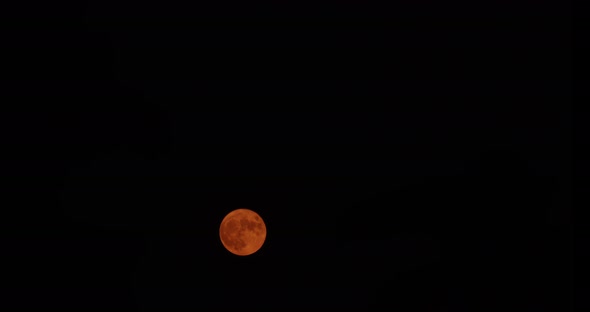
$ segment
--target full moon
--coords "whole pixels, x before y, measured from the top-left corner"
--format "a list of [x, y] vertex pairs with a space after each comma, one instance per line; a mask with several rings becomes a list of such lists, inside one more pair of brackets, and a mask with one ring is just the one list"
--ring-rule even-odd
[[219, 231], [220, 238], [223, 245], [227, 250], [236, 255], [243, 256], [251, 255], [261, 248], [266, 238], [266, 227], [264, 222], [260, 216], [252, 210], [241, 208], [232, 211], [225, 216], [221, 223]]

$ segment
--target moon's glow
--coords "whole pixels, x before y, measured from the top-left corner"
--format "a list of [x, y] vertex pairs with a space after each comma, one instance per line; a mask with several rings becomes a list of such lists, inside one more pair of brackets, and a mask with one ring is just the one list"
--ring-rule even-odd
[[266, 237], [266, 227], [264, 222], [260, 216], [255, 212], [251, 210], [242, 208], [233, 211], [225, 216], [221, 223], [219, 231], [220, 238], [222, 243], [227, 250], [234, 254], [242, 256], [251, 255], [260, 249], [264, 242]]

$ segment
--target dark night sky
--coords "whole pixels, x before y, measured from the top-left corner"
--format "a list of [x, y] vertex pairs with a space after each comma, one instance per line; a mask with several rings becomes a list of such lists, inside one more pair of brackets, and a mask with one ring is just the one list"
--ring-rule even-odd
[[[15, 14], [6, 16], [11, 26], [3, 35], [10, 56], [3, 80], [7, 105], [1, 114], [2, 161], [1, 270], [2, 310], [133, 311], [283, 310], [320, 308], [371, 311], [499, 311], [514, 307], [522, 311], [567, 311], [571, 286], [571, 152], [570, 35], [568, 10], [540, 1], [519, 4], [487, 1], [474, 3], [392, 2], [292, 2], [84, 1], [27, 7], [14, 3]], [[237, 257], [224, 250], [218, 237], [218, 226], [226, 212], [243, 207], [255, 210], [265, 219], [269, 233], [263, 249], [249, 257]]]

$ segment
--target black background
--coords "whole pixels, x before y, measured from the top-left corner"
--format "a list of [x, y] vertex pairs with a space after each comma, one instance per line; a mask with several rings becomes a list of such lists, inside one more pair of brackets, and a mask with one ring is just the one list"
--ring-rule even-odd
[[[558, 7], [546, 2], [479, 1], [475, 3], [398, 1], [388, 3], [343, 1], [295, 2], [84, 1], [36, 4], [16, 3], [4, 12], [4, 46], [8, 46], [3, 79], [2, 145], [1, 272], [3, 310], [156, 311], [348, 309], [362, 311], [497, 311], [512, 307], [524, 311], [563, 311], [570, 307], [571, 266], [570, 215], [571, 195], [570, 24], [567, 4]], [[224, 250], [218, 238], [218, 225], [228, 211], [244, 207], [257, 211], [267, 223], [268, 237], [262, 249], [250, 257], [237, 257]]]

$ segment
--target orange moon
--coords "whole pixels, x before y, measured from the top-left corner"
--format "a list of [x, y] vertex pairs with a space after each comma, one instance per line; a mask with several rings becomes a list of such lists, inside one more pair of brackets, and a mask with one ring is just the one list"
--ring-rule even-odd
[[251, 255], [261, 248], [266, 238], [266, 227], [264, 222], [260, 216], [252, 210], [242, 208], [232, 211], [226, 215], [222, 221], [220, 226], [219, 233], [222, 244], [227, 250], [236, 255], [243, 256]]

